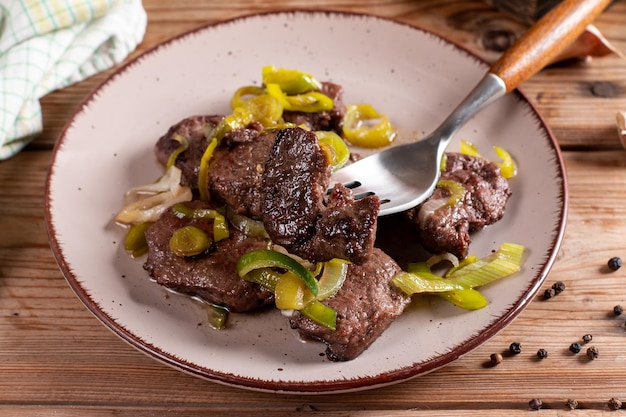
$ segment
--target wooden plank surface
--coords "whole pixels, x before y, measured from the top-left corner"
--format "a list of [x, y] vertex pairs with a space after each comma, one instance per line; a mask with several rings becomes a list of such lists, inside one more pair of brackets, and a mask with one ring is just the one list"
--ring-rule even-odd
[[[527, 415], [531, 398], [540, 398], [545, 403], [539, 415], [550, 416], [614, 415], [607, 403], [614, 397], [626, 402], [626, 315], [614, 316], [613, 305], [626, 305], [626, 268], [610, 273], [605, 264], [612, 255], [626, 259], [626, 152], [619, 147], [613, 119], [615, 110], [626, 109], [626, 64], [614, 56], [591, 61], [547, 69], [522, 87], [538, 107], [563, 146], [570, 191], [569, 219], [563, 245], [545, 288], [560, 280], [566, 284], [566, 290], [551, 300], [537, 299], [508, 327], [483, 346], [442, 369], [410, 381], [372, 391], [318, 396], [265, 394], [224, 386], [181, 373], [149, 358], [114, 336], [87, 311], [64, 280], [49, 249], [44, 218], [44, 189], [51, 148], [61, 130], [79, 104], [110, 72], [53, 94], [43, 100], [45, 131], [27, 150], [0, 165], [0, 416], [185, 416], [226, 415], [284, 416], [308, 412], [319, 416], [480, 416]], [[523, 27], [480, 1], [438, 0], [338, 1], [233, 1], [226, 3], [190, 1], [183, 7], [166, 0], [144, 0], [150, 18], [146, 38], [134, 56], [164, 40], [195, 27], [244, 14], [287, 7], [328, 8], [373, 13], [424, 26], [461, 43], [489, 60], [496, 54], [481, 48], [480, 40], [487, 28], [519, 30]], [[626, 51], [626, 1], [618, 1], [596, 23], [615, 45]], [[601, 355], [592, 362], [583, 353], [574, 356], [567, 348], [589, 332]], [[505, 352], [512, 341], [522, 342], [523, 352], [494, 367], [485, 366], [491, 353]], [[567, 399], [578, 399], [581, 410], [569, 411], [565, 405]], [[550, 357], [539, 361], [535, 351], [547, 348]]]

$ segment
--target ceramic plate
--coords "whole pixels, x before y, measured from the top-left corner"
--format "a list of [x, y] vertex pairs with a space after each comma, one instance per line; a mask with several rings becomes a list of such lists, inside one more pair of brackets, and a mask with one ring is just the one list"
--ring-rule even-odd
[[122, 339], [154, 358], [183, 371], [224, 384], [265, 391], [299, 393], [327, 393], [373, 388], [401, 381], [435, 370], [476, 348], [510, 323], [530, 302], [546, 276], [556, 256], [564, 231], [567, 196], [563, 161], [554, 138], [533, 106], [518, 92], [505, 97], [468, 122], [450, 146], [458, 151], [460, 138], [473, 142], [486, 157], [493, 156], [494, 143], [506, 149], [516, 158], [520, 173], [511, 183], [513, 193], [503, 220], [475, 234], [471, 253], [485, 256], [506, 240], [527, 246], [526, 258], [520, 273], [482, 288], [490, 304], [480, 311], [467, 312], [437, 299], [425, 299], [410, 308], [366, 351], [354, 361], [335, 363], [326, 360], [322, 343], [300, 342], [282, 316], [274, 310], [256, 315], [232, 315], [227, 330], [213, 331], [206, 322], [204, 309], [191, 299], [169, 293], [148, 279], [140, 260], [133, 260], [123, 251], [124, 230], [114, 224], [113, 217], [121, 207], [123, 192], [134, 186], [154, 181], [162, 172], [153, 155], [155, 141], [178, 121], [190, 115], [228, 113], [230, 96], [238, 86], [259, 83], [263, 65], [304, 69], [322, 80], [331, 80], [344, 86], [346, 103], [368, 102], [389, 115], [405, 137], [422, 136], [433, 129], [485, 73], [487, 65], [467, 51], [431, 33], [400, 23], [371, 16], [341, 13], [300, 11], [252, 15], [201, 28], [158, 46], [121, 68], [88, 97], [67, 125], [55, 149], [47, 181], [46, 212], [52, 250], [68, 283], [92, 313]]

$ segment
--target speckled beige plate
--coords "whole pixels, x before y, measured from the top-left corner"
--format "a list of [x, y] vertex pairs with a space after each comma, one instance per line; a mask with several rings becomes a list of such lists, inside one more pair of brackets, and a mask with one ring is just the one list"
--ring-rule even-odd
[[93, 314], [126, 342], [154, 358], [183, 371], [221, 383], [257, 390], [297, 393], [325, 393], [367, 389], [395, 383], [432, 371], [475, 349], [511, 322], [530, 303], [553, 263], [563, 235], [567, 201], [566, 182], [561, 155], [550, 132], [533, 106], [519, 93], [510, 94], [469, 122], [450, 147], [458, 150], [458, 138], [473, 141], [485, 156], [494, 156], [491, 146], [497, 144], [510, 151], [517, 160], [520, 175], [512, 181], [513, 193], [504, 220], [476, 234], [471, 252], [485, 256], [505, 240], [526, 245], [529, 250], [520, 273], [482, 289], [491, 303], [481, 311], [465, 312], [438, 299], [424, 299], [406, 312], [359, 359], [337, 364], [326, 360], [322, 343], [300, 342], [277, 311], [254, 315], [232, 315], [227, 331], [213, 331], [206, 323], [204, 310], [192, 300], [168, 293], [147, 278], [140, 261], [128, 258], [122, 247], [123, 231], [112, 222], [127, 188], [155, 180], [162, 173], [153, 156], [154, 142], [171, 125], [188, 115], [227, 113], [230, 96], [238, 86], [259, 82], [261, 67], [268, 64], [302, 69], [344, 86], [346, 103], [369, 102], [388, 114], [405, 135], [421, 135], [433, 129], [484, 73], [486, 65], [468, 52], [428, 32], [396, 22], [365, 15], [300, 11], [247, 16], [202, 28], [162, 44], [120, 69], [91, 94], [70, 120], [55, 149], [46, 187], [46, 213], [52, 250], [70, 286]]

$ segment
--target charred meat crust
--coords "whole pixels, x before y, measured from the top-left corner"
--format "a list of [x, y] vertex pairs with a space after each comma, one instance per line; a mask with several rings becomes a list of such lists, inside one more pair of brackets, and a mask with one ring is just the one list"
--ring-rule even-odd
[[290, 252], [312, 261], [327, 261], [333, 258], [341, 258], [357, 263], [363, 263], [372, 251], [376, 233], [376, 221], [380, 202], [377, 197], [372, 196], [356, 201], [352, 197], [351, 191], [340, 185], [335, 187], [325, 203], [326, 193], [331, 175], [331, 168], [324, 152], [318, 144], [316, 135], [312, 132], [297, 128], [283, 130], [278, 133], [265, 166], [260, 189], [261, 205], [261, 218], [272, 241], [284, 247]]
[[209, 166], [209, 190], [212, 198], [227, 205], [237, 213], [254, 218], [261, 218], [262, 213], [261, 200], [262, 202], [261, 184], [266, 162], [276, 138], [276, 132], [262, 134], [252, 141], [233, 143], [224, 143], [215, 150]]
[[320, 341], [327, 345], [326, 356], [333, 361], [347, 361], [356, 358], [374, 342], [404, 310], [412, 299], [396, 287], [391, 281], [394, 275], [399, 272], [400, 268], [395, 261], [379, 249], [375, 248], [366, 262], [361, 265], [351, 264], [348, 269], [348, 275], [344, 284], [336, 295], [323, 302], [337, 312], [336, 330], [331, 330], [314, 322], [297, 312], [290, 320], [291, 327], [298, 330], [302, 338]]
[[[149, 248], [148, 256], [143, 267], [157, 283], [178, 292], [197, 297], [211, 303], [226, 307], [232, 312], [245, 312], [258, 309], [273, 302], [273, 293], [257, 284], [242, 280], [236, 272], [236, 263], [239, 257], [252, 250], [266, 248], [265, 239], [247, 237], [231, 227], [229, 238], [214, 243], [207, 253], [190, 257], [177, 256], [169, 248], [169, 241], [174, 231], [184, 226], [193, 225], [212, 235], [213, 231], [213, 221], [179, 218], [170, 207], [145, 233]], [[200, 201], [183, 203], [193, 209], [215, 207], [209, 203]]]
[[347, 259], [357, 264], [361, 264], [366, 261], [373, 249], [376, 236], [377, 224], [377, 216], [381, 201], [376, 197], [366, 197], [355, 201], [351, 191], [342, 185], [337, 183], [332, 190], [325, 208], [321, 211], [321, 215], [318, 219], [314, 236], [301, 249], [302, 253], [314, 253], [319, 260], [329, 260], [333, 258]]
[[314, 133], [298, 128], [282, 130], [278, 133], [265, 165], [265, 170], [262, 177], [261, 188], [262, 212], [261, 217], [268, 233], [274, 242], [285, 247], [289, 250], [296, 250], [313, 237], [319, 213], [323, 208], [323, 202], [331, 173], [331, 168], [324, 153], [317, 143], [317, 139]]

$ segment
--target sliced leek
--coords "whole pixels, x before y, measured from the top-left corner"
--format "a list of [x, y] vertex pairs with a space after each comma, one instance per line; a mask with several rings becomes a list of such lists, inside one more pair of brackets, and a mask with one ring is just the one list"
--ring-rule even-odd
[[457, 270], [447, 278], [448, 280], [465, 288], [473, 288], [482, 286], [504, 277], [508, 276], [516, 272], [520, 269], [525, 248], [521, 245], [510, 243], [503, 243], [495, 253]]
[[431, 267], [441, 261], [441, 257], [432, 258], [425, 262], [409, 264], [408, 271], [397, 273], [392, 282], [403, 291], [409, 295], [421, 293], [435, 293], [441, 297], [463, 308], [473, 310], [482, 308], [488, 304], [487, 298], [474, 288], [477, 288], [513, 274], [520, 269], [525, 248], [521, 245], [510, 243], [503, 243], [496, 252], [483, 258], [478, 258], [474, 256], [469, 257], [459, 262], [458, 266], [453, 266], [447, 273], [442, 276], [436, 274], [431, 271]]
[[319, 288], [317, 298], [319, 300], [323, 300], [334, 296], [344, 284], [347, 274], [349, 262], [344, 260], [335, 258], [324, 263], [322, 274], [319, 280]]
[[181, 203], [173, 205], [172, 209], [175, 215], [180, 218], [197, 219], [213, 219], [213, 239], [216, 241], [220, 241], [229, 237], [228, 223], [224, 215], [219, 210], [202, 208], [200, 209], [192, 209]]
[[316, 300], [315, 300], [305, 306], [301, 311], [301, 313], [313, 321], [334, 331], [336, 328], [337, 312], [333, 309]]
[[276, 283], [275, 290], [275, 303], [276, 307], [282, 310], [301, 310], [314, 298], [301, 279], [297, 275], [292, 272], [288, 271], [280, 277]]
[[188, 201], [192, 199], [192, 192], [190, 188], [181, 186], [180, 181], [182, 173], [180, 169], [172, 165], [160, 179], [153, 183], [133, 188], [128, 191], [125, 195], [125, 200], [126, 204], [115, 217], [116, 222], [124, 224], [133, 224], [156, 221], [170, 206], [180, 202]]

